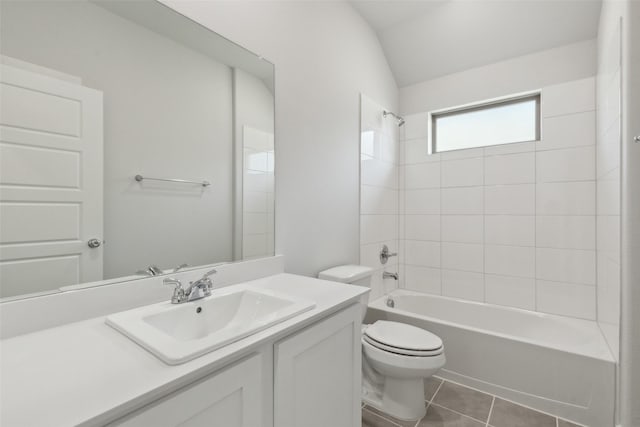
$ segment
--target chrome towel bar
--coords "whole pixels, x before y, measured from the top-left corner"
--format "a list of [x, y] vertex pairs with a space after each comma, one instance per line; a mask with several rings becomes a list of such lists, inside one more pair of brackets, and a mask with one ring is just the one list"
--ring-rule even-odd
[[191, 184], [197, 184], [206, 187], [211, 185], [211, 183], [207, 181], [195, 181], [178, 179], [160, 178], [142, 177], [144, 176], [137, 174], [139, 175], [135, 175], [135, 180], [138, 182], [145, 180], [161, 181], [170, 182], [182, 183]]

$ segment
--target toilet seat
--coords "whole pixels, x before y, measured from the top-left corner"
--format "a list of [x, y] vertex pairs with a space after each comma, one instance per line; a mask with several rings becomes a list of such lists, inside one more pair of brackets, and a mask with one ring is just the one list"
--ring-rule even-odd
[[410, 325], [403, 323], [379, 320], [365, 329], [363, 335], [363, 340], [372, 346], [384, 351], [387, 351], [401, 355], [412, 356], [429, 357], [438, 355], [443, 352], [443, 344], [441, 339], [437, 336], [426, 330]]
[[366, 335], [363, 335], [363, 341], [376, 348], [385, 351], [397, 354], [403, 356], [425, 357], [429, 357], [436, 356], [442, 354], [444, 350], [443, 347], [433, 350], [411, 350], [399, 348], [387, 345], [376, 341]]

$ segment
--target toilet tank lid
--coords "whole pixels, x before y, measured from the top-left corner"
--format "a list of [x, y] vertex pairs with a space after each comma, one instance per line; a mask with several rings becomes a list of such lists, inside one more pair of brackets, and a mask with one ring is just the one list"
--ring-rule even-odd
[[335, 281], [345, 283], [350, 283], [372, 275], [373, 269], [367, 266], [355, 265], [342, 265], [325, 270], [319, 273], [318, 277], [321, 279]]

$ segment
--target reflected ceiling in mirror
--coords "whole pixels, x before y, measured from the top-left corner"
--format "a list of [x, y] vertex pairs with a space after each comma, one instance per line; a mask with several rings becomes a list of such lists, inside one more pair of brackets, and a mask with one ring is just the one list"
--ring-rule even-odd
[[169, 273], [178, 269], [274, 255], [274, 65], [156, 1], [8, 1], [0, 3], [0, 91], [0, 296], [4, 300]]

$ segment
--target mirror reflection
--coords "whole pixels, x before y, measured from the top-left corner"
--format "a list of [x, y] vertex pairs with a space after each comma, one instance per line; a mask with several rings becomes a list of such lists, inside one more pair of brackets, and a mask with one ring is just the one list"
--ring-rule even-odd
[[274, 254], [274, 72], [272, 64], [152, 0], [131, 2], [83, 1], [2, 1], [0, 26], [0, 92], [0, 297], [5, 298], [74, 289], [88, 282], [102, 284], [160, 274], [191, 267]]

